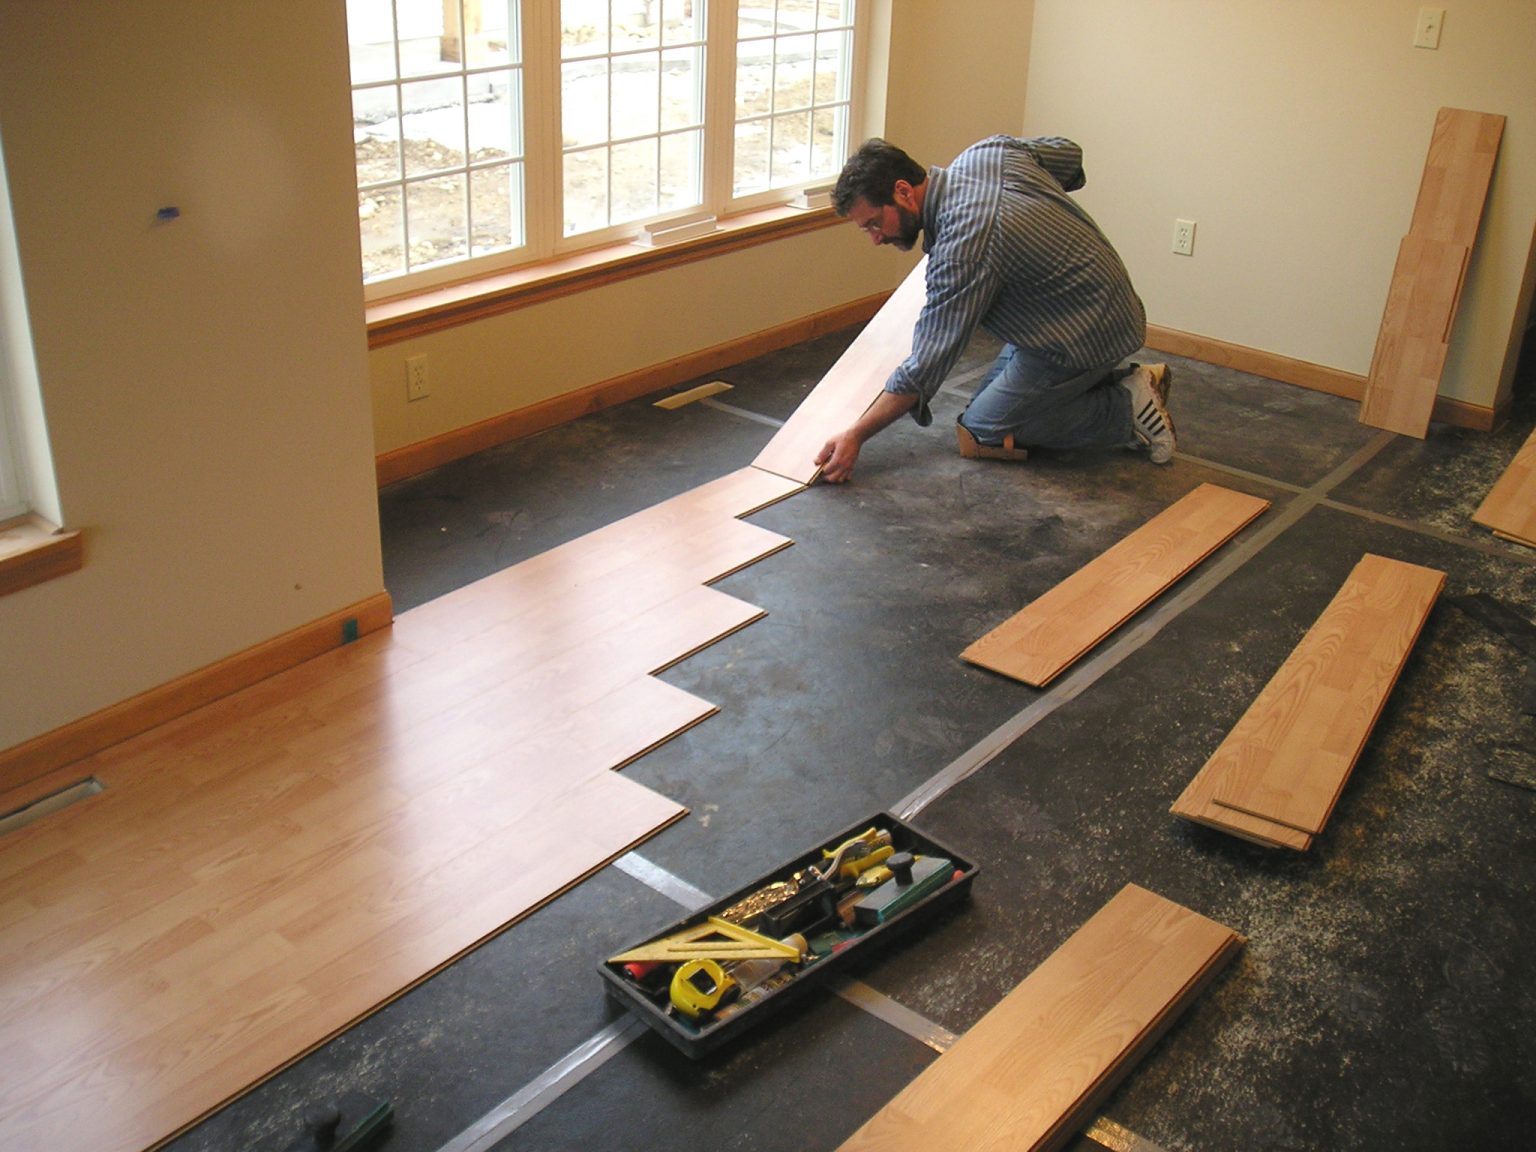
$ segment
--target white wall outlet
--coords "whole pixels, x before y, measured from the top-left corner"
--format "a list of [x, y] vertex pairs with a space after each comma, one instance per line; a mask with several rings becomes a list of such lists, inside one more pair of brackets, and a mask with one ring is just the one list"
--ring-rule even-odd
[[405, 362], [406, 369], [407, 401], [416, 401], [427, 397], [430, 393], [428, 373], [427, 356], [423, 354], [407, 358]]
[[1413, 43], [1415, 47], [1434, 50], [1438, 49], [1445, 9], [1425, 6], [1420, 8], [1416, 24]]
[[1188, 256], [1192, 256], [1196, 229], [1196, 222], [1191, 220], [1177, 219], [1174, 225], [1172, 251], [1176, 254]]

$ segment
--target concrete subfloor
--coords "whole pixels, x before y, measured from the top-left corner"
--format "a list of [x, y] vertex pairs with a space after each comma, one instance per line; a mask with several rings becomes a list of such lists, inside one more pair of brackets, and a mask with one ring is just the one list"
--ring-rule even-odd
[[[1164, 469], [1131, 452], [1038, 453], [1025, 465], [960, 460], [948, 427], [995, 348], [978, 339], [939, 398], [930, 430], [903, 421], [866, 447], [853, 484], [812, 488], [751, 518], [797, 543], [719, 584], [769, 615], [663, 674], [722, 711], [625, 769], [635, 779], [690, 807], [684, 819], [170, 1144], [177, 1151], [284, 1149], [309, 1106], [350, 1088], [394, 1101], [387, 1150], [831, 1150], [937, 1055], [934, 1048], [857, 1003], [822, 990], [703, 1061], [691, 1062], [607, 1001], [596, 972], [598, 961], [865, 817], [904, 806], [915, 825], [981, 866], [970, 901], [848, 974], [948, 1033], [964, 1032], [1128, 881], [1147, 887], [1245, 933], [1248, 947], [1103, 1105], [1101, 1114], [1163, 1150], [1529, 1148], [1536, 1108], [1535, 792], [1498, 780], [1536, 763], [1536, 719], [1522, 714], [1525, 658], [1450, 600], [1482, 591], [1536, 617], [1536, 551], [1496, 541], [1469, 516], [1536, 422], [1529, 354], [1513, 421], [1490, 435], [1435, 426], [1423, 443], [1360, 426], [1355, 403], [1206, 364], [1173, 359], [1180, 456]], [[399, 611], [749, 462], [853, 337], [845, 331], [711, 375], [735, 386], [714, 399], [667, 412], [640, 400], [391, 486], [380, 493], [387, 583]], [[1443, 569], [1448, 583], [1325, 831], [1306, 855], [1267, 850], [1173, 818], [1167, 809], [1367, 550]], [[963, 664], [959, 650], [1204, 480], [1265, 496], [1274, 506], [1234, 541], [1045, 692]]]

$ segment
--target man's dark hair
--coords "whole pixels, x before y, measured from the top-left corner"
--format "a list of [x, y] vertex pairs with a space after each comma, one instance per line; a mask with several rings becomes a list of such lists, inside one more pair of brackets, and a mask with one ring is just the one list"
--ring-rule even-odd
[[896, 183], [903, 180], [916, 187], [926, 180], [927, 170], [899, 148], [880, 138], [873, 138], [866, 141], [844, 166], [831, 194], [831, 202], [838, 215], [846, 217], [853, 204], [862, 197], [873, 206], [882, 207], [894, 203], [894, 188]]

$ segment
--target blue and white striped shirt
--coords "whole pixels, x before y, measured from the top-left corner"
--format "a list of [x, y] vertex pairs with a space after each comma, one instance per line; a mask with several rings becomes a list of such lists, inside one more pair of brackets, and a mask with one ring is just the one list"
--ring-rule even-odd
[[1004, 341], [1048, 362], [1084, 371], [1121, 360], [1143, 344], [1146, 312], [1119, 257], [1092, 219], [1065, 193], [1084, 186], [1080, 147], [1056, 136], [1023, 140], [999, 134], [965, 149], [949, 167], [930, 167], [922, 213], [923, 247], [928, 256], [925, 303], [915, 327], [912, 354], [889, 376], [885, 390], [922, 397], [912, 413], [920, 424], [931, 424], [930, 403], [978, 326]]

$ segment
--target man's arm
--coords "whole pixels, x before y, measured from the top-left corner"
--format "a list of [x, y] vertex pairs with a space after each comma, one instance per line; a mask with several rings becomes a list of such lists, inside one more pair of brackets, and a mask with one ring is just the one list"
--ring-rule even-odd
[[850, 478], [862, 444], [880, 431], [892, 424], [915, 405], [920, 397], [914, 393], [895, 393], [882, 391], [872, 405], [858, 421], [827, 442], [815, 459], [815, 463], [823, 469], [822, 478], [832, 483], [842, 483]]

